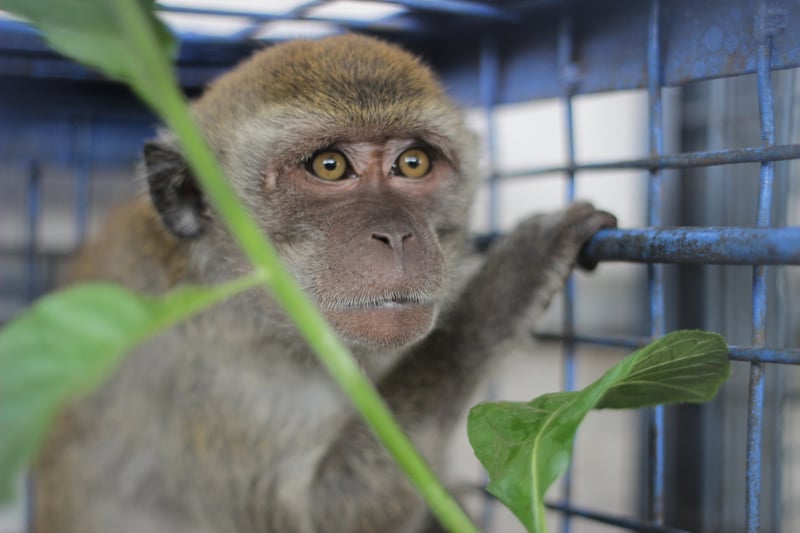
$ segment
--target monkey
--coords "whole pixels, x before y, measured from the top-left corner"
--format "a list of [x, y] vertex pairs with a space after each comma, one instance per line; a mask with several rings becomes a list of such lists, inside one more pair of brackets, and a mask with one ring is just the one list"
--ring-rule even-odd
[[[502, 343], [526, 332], [569, 275], [585, 242], [598, 230], [616, 225], [614, 216], [581, 202], [554, 213], [531, 215], [490, 248], [477, 272], [462, 282], [459, 267], [469, 248], [469, 213], [479, 178], [476, 137], [465, 128], [462, 112], [422, 60], [392, 44], [371, 37], [349, 34], [317, 40], [293, 41], [266, 47], [214, 82], [192, 104], [191, 111], [239, 198], [274, 244], [283, 262], [350, 350], [404, 429], [435, 471], [441, 471], [446, 440], [489, 364], [500, 356]], [[75, 401], [58, 416], [34, 468], [34, 530], [39, 533], [411, 532], [439, 529], [417, 493], [343, 395], [267, 289], [252, 289], [202, 312], [135, 349], [97, 392]], [[144, 145], [141, 172], [144, 193], [119, 210], [74, 263], [72, 281], [105, 279], [151, 295], [187, 284], [212, 285], [248, 273], [252, 268], [193, 176], [174, 136], [166, 129]]]

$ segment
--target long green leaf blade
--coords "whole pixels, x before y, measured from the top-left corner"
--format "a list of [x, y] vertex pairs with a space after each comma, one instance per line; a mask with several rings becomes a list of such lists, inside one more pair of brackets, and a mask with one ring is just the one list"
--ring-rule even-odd
[[264, 282], [263, 276], [254, 274], [214, 287], [186, 287], [178, 289], [162, 297], [140, 296], [116, 285], [101, 283], [79, 285], [40, 299], [32, 308], [18, 317], [0, 332], [0, 432], [3, 436], [0, 445], [0, 501], [10, 499], [14, 478], [35, 452], [53, 416], [64, 403], [93, 388], [109, 375], [124, 354], [137, 344], [193, 314], [237, 293]]
[[536, 533], [545, 533], [544, 493], [567, 468], [571, 456], [574, 437], [580, 423], [592, 408], [636, 408], [674, 402], [704, 402], [710, 400], [730, 374], [727, 345], [720, 335], [701, 331], [681, 331], [668, 334], [622, 360], [591, 385], [580, 391], [554, 393], [539, 397], [530, 402], [500, 402], [480, 404], [472, 409], [468, 418], [468, 435], [476, 455], [490, 474], [488, 490], [510, 508], [529, 530]]

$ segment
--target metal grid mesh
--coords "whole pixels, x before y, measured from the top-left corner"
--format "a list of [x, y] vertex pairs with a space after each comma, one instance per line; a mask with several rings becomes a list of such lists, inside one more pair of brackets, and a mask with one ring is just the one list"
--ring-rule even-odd
[[[759, 147], [669, 155], [664, 154], [662, 110], [662, 50], [660, 0], [650, 0], [646, 54], [650, 158], [576, 165], [572, 104], [577, 66], [573, 63], [574, 45], [573, 25], [569, 16], [563, 17], [558, 32], [557, 62], [562, 79], [567, 158], [565, 166], [527, 169], [506, 173], [491, 172], [489, 192], [490, 229], [495, 230], [498, 210], [497, 181], [504, 179], [560, 173], [566, 176], [568, 201], [574, 201], [576, 171], [637, 168], [649, 171], [647, 222], [649, 228], [634, 230], [605, 230], [592, 241], [585, 251], [587, 258], [598, 261], [630, 261], [647, 263], [650, 307], [650, 338], [606, 338], [577, 335], [574, 326], [575, 285], [571, 279], [566, 286], [562, 334], [540, 334], [540, 338], [560, 339], [563, 343], [564, 389], [570, 390], [575, 387], [576, 343], [636, 348], [665, 333], [664, 263], [753, 265], [752, 292], [752, 342], [750, 346], [730, 346], [730, 359], [750, 362], [747, 439], [746, 484], [746, 531], [760, 531], [761, 464], [764, 405], [764, 369], [766, 364], [800, 364], [800, 349], [766, 347], [767, 307], [767, 264], [800, 264], [800, 228], [771, 228], [775, 161], [800, 157], [800, 145], [776, 145], [772, 69], [773, 37], [782, 31], [786, 22], [781, 11], [762, 1], [755, 8], [753, 21], [757, 43], [756, 69], [762, 143]], [[760, 162], [760, 172], [756, 228], [662, 228], [663, 169], [740, 163]], [[572, 515], [639, 531], [679, 531], [664, 525], [665, 429], [663, 406], [649, 409], [648, 438], [647, 521], [628, 520], [571, 505], [571, 472], [566, 474], [560, 502], [548, 506], [565, 514], [561, 531], [569, 533]], [[480, 72], [482, 101], [489, 119], [489, 147], [492, 154], [495, 134], [491, 119], [491, 110], [496, 100], [496, 81], [499, 68], [495, 42], [488, 40], [483, 43]]]

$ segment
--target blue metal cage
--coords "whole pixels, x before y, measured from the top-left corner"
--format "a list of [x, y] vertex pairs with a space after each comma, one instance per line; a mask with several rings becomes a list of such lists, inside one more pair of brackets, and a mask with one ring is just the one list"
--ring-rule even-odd
[[[271, 20], [307, 19], [382, 36], [420, 53], [440, 74], [453, 96], [465, 105], [482, 109], [487, 119], [490, 169], [487, 179], [490, 230], [498, 228], [499, 186], [506, 181], [558, 174], [566, 181], [567, 201], [575, 199], [575, 174], [623, 168], [648, 171], [647, 228], [601, 231], [584, 251], [589, 260], [646, 263], [648, 272], [649, 334], [624, 337], [587, 335], [576, 329], [574, 304], [579, 297], [571, 280], [567, 285], [561, 332], [539, 335], [563, 343], [564, 388], [575, 388], [578, 344], [634, 348], [666, 333], [669, 309], [665, 301], [664, 265], [752, 265], [752, 331], [750, 344], [730, 346], [730, 359], [749, 363], [747, 430], [745, 522], [737, 531], [767, 531], [760, 521], [765, 390], [765, 370], [768, 365], [800, 365], [800, 348], [768, 344], [768, 271], [775, 265], [800, 265], [800, 227], [775, 227], [775, 209], [786, 209], [787, 197], [774, 193], [776, 162], [800, 158], [799, 144], [777, 144], [772, 72], [800, 66], [800, 4], [792, 0], [585, 0], [508, 0], [493, 2], [450, 0], [393, 1], [405, 10], [389, 18], [369, 22], [309, 15], [309, 9], [326, 2], [311, 2], [283, 15], [163, 6], [164, 11], [247, 18], [247, 27], [223, 38], [183, 34], [177, 66], [181, 81], [189, 94], [262, 44], [253, 39], [258, 25]], [[76, 245], [85, 235], [94, 165], [130, 166], [129, 146], [152, 134], [152, 117], [124, 90], [50, 51], [36, 33], [17, 20], [0, 20], [0, 160], [7, 176], [1, 187], [26, 199], [24, 241], [0, 249], [6, 268], [0, 269], [0, 296], [12, 305], [4, 311], [6, 319], [16, 308], [12, 302], [32, 299], [46, 288], [58, 263], [57, 257], [41, 253], [36, 230], [42, 218], [42, 175], [55, 163], [71, 168]], [[756, 75], [761, 143], [755, 146], [665, 154], [662, 88], [741, 74]], [[662, 227], [664, 171], [758, 163], [757, 217], [748, 227]], [[598, 163], [576, 162], [573, 100], [578, 95], [635, 88], [646, 89], [649, 103], [649, 157]], [[501, 172], [494, 164], [498, 142], [493, 112], [498, 105], [557, 96], [563, 102], [567, 155], [566, 165]], [[568, 473], [560, 495], [550, 508], [563, 515], [562, 531], [570, 532], [572, 516], [639, 531], [676, 531], [665, 512], [666, 442], [665, 409], [649, 409], [647, 428], [646, 510], [639, 520], [576, 507], [571, 501], [572, 483]], [[26, 123], [32, 115], [40, 118], [33, 132]], [[40, 138], [61, 139], [51, 144]]]

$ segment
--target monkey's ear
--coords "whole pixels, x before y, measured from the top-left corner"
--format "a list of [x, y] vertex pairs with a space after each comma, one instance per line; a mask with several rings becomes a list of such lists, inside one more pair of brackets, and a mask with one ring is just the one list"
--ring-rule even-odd
[[180, 238], [195, 238], [202, 234], [207, 220], [207, 206], [202, 192], [183, 157], [171, 147], [157, 141], [146, 142], [143, 149], [144, 161], [151, 198], [164, 223], [170, 231]]

